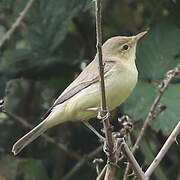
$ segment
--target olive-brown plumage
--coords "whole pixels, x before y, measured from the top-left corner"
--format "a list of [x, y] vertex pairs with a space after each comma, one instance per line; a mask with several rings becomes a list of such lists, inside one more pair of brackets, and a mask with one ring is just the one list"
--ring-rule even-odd
[[[98, 68], [98, 59], [97, 54], [94, 59], [81, 73], [64, 91], [57, 99], [53, 105], [46, 114], [43, 121], [37, 126], [15, 143], [11, 151], [16, 155], [27, 145], [39, 136], [45, 131], [50, 128], [58, 124], [69, 121], [86, 120], [96, 116], [97, 112], [89, 110], [89, 108], [99, 107], [100, 105], [99, 73]], [[135, 63], [136, 43], [148, 32], [142, 32], [135, 36], [129, 37], [121, 36], [113, 37], [109, 39], [103, 44], [102, 48], [104, 68], [104, 73], [105, 87], [107, 103], [108, 108], [111, 110], [123, 103], [130, 94], [136, 85], [138, 74]]]

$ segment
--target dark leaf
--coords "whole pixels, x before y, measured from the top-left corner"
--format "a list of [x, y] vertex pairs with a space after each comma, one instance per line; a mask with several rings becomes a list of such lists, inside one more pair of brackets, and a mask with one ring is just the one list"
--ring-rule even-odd
[[[168, 89], [163, 96], [159, 104], [163, 104], [167, 106], [167, 109], [163, 112], [155, 119], [153, 119], [151, 123], [151, 127], [156, 131], [162, 130], [161, 131], [166, 135], [170, 133], [179, 120], [180, 114], [179, 108], [180, 104], [180, 85], [178, 84], [171, 84]], [[127, 113], [133, 117], [133, 119], [138, 120], [145, 120], [146, 117], [155, 98], [158, 94], [157, 90], [152, 84], [144, 82], [139, 82], [137, 86], [132, 94], [125, 103], [123, 107], [124, 107], [124, 112]]]
[[136, 60], [140, 74], [141, 78], [152, 81], [158, 80], [163, 78], [165, 73], [179, 63], [180, 59], [180, 38], [178, 38], [180, 35], [180, 29], [173, 22], [166, 20], [168, 21], [158, 24], [150, 29], [146, 37], [139, 43], [137, 56], [137, 60]]

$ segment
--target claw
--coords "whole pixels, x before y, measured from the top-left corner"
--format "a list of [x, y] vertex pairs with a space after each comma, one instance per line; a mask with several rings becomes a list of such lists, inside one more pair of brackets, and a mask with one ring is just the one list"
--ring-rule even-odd
[[[98, 111], [98, 113], [97, 118], [103, 121], [109, 118], [110, 116], [109, 110], [107, 108], [106, 110], [102, 110]], [[106, 114], [104, 115], [102, 115], [102, 112]]]
[[[109, 109], [104, 110], [103, 111], [101, 107], [89, 107], [91, 108], [87, 108], [86, 110], [91, 111], [97, 111], [98, 112], [97, 119], [99, 119], [103, 121], [110, 117]], [[102, 115], [102, 112], [106, 114], [104, 115]]]

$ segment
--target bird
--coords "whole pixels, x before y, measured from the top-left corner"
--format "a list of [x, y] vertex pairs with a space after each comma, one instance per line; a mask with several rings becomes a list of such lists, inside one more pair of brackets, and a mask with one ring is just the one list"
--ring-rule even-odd
[[[30, 143], [42, 134], [48, 129], [59, 124], [69, 121], [85, 121], [96, 116], [97, 112], [92, 109], [98, 109], [101, 104], [101, 95], [100, 88], [98, 55], [96, 54], [94, 59], [62, 93], [56, 100], [45, 115], [43, 121], [29, 132], [21, 138], [13, 145], [12, 152], [16, 155]], [[107, 106], [110, 112], [111, 111], [124, 102], [131, 93], [135, 87], [138, 79], [138, 73], [135, 62], [137, 42], [148, 32], [145, 31], [133, 36], [115, 36], [108, 39], [102, 46], [102, 59], [104, 67], [104, 78], [106, 97]]]

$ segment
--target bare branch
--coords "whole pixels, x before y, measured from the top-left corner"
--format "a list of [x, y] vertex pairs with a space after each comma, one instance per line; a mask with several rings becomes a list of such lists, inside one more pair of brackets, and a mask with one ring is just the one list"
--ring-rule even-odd
[[35, 0], [29, 0], [26, 5], [22, 12], [21, 12], [19, 16], [11, 27], [7, 32], [2, 38], [0, 41], [0, 50], [1, 48], [6, 41], [7, 40], [9, 39], [16, 29], [20, 24], [26, 14], [32, 5]]
[[[113, 140], [112, 138], [112, 134], [110, 126], [109, 118], [107, 116], [108, 110], [107, 112], [106, 99], [105, 91], [104, 74], [104, 67], [102, 53], [102, 39], [101, 20], [101, 0], [96, 0], [95, 2], [96, 20], [96, 26], [97, 44], [97, 51], [99, 62], [99, 72], [101, 87], [101, 108], [102, 108], [101, 112], [101, 116], [103, 121], [103, 125], [106, 139], [109, 150], [110, 156], [110, 161], [112, 161], [113, 162], [115, 158], [113, 150], [114, 146]], [[114, 168], [108, 165], [107, 168], [105, 178], [105, 180], [112, 180], [114, 175]]]
[[159, 164], [160, 162], [167, 152], [172, 144], [173, 143], [176, 141], [176, 138], [180, 132], [180, 120], [179, 122], [176, 126], [174, 130], [172, 132], [168, 139], [167, 139], [165, 143], [159, 152], [156, 157], [151, 164], [145, 173], [146, 176], [149, 177], [150, 177], [153, 172]]
[[102, 170], [101, 172], [96, 179], [97, 180], [101, 180], [103, 177], [105, 173], [107, 167], [107, 163]]
[[[164, 93], [167, 89], [169, 85], [173, 78], [175, 78], [179, 73], [180, 68], [180, 64], [178, 64], [175, 68], [167, 72], [166, 75], [165, 79], [162, 81], [158, 96], [155, 99], [153, 103], [147, 116], [142, 128], [138, 137], [132, 149], [132, 153], [134, 154], [139, 147], [140, 142], [142, 139], [151, 120], [155, 119], [159, 113], [155, 113], [157, 107]], [[128, 163], [126, 168], [125, 171], [124, 175], [123, 180], [125, 180], [127, 179], [128, 171], [129, 173], [130, 164]]]
[[134, 154], [137, 149], [138, 149], [139, 145], [140, 142], [145, 133], [146, 130], [151, 120], [155, 118], [154, 113], [155, 115], [155, 111], [164, 93], [167, 89], [169, 85], [172, 80], [177, 74], [179, 72], [180, 64], [172, 70], [168, 71], [164, 80], [162, 81], [160, 89], [159, 94], [154, 101], [153, 105], [152, 105], [145, 121], [142, 128], [140, 133], [133, 147], [132, 151]]
[[122, 150], [123, 152], [126, 156], [128, 160], [131, 164], [133, 169], [139, 180], [147, 180], [147, 178], [146, 178], [144, 173], [139, 165], [136, 160], [134, 156], [127, 145], [123, 139], [122, 146]]

